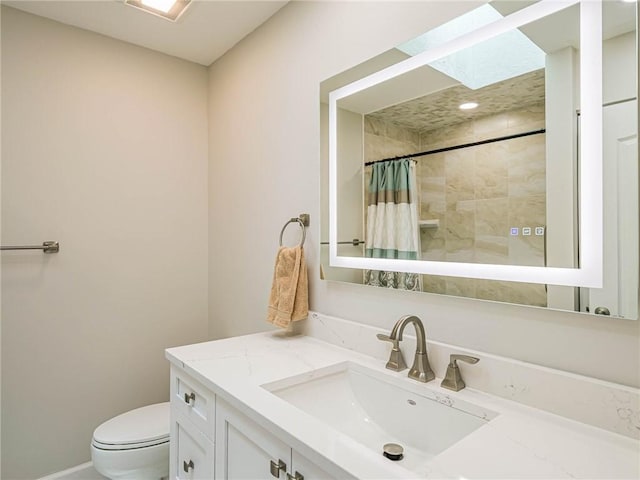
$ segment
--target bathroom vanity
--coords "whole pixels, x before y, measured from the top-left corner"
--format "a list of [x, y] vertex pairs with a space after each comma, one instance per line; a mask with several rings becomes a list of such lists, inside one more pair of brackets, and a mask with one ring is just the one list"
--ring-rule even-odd
[[[306, 335], [289, 336], [279, 332], [269, 332], [168, 349], [166, 354], [171, 364], [171, 478], [210, 479], [265, 478], [293, 479], [402, 478], [640, 478], [639, 391], [630, 388], [431, 342], [427, 344], [436, 379], [424, 384], [407, 378], [407, 371], [393, 372], [384, 368], [390, 345], [375, 339], [379, 329], [313, 313], [304, 326]], [[473, 354], [481, 359], [477, 365], [461, 367], [468, 387], [456, 393], [440, 387], [449, 351]], [[382, 456], [383, 444], [393, 442], [404, 446], [404, 458], [395, 462]], [[408, 359], [413, 350], [410, 337], [400, 345]], [[554, 391], [558, 381], [568, 386], [565, 392]]]

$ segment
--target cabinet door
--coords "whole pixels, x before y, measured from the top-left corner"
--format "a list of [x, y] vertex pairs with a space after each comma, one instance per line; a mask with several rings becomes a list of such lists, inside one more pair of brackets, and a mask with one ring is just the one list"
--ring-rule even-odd
[[180, 415], [174, 415], [172, 419], [172, 424], [171, 443], [172, 443], [170, 464], [171, 478], [178, 480], [210, 480], [213, 478], [214, 458], [214, 448], [213, 444], [206, 436], [187, 419]]
[[292, 450], [292, 464], [290, 470], [291, 474], [290, 474], [293, 479], [300, 479], [301, 477], [305, 480], [332, 480], [338, 478], [329, 473], [307, 458], [305, 457], [295, 450]]
[[285, 480], [291, 458], [291, 448], [283, 442], [236, 410], [218, 397], [216, 407], [216, 440], [215, 471], [217, 480], [238, 480], [242, 479], [251, 480], [262, 479], [266, 480], [275, 478]]

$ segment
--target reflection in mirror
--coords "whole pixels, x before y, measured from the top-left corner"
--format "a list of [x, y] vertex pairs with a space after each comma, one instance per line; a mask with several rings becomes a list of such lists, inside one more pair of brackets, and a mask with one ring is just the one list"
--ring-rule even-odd
[[[579, 86], [579, 5], [574, 6], [338, 101], [338, 241], [338, 255], [401, 258], [488, 264], [576, 267], [578, 254]], [[465, 278], [328, 268], [327, 247], [322, 248], [324, 278], [389, 287], [572, 310], [606, 312], [627, 318], [637, 318], [638, 254], [637, 140], [635, 4], [605, 2], [603, 14], [605, 184], [605, 280], [603, 289], [578, 288]], [[373, 60], [378, 66], [391, 57], [398, 61], [451, 38], [444, 25]], [[474, 24], [490, 22], [499, 11], [522, 2], [494, 2], [470, 13], [481, 12]], [[347, 73], [328, 79], [320, 89], [336, 88], [355, 79]], [[470, 14], [465, 15], [456, 28], [469, 23]], [[478, 104], [464, 110], [459, 107], [468, 103]], [[326, 127], [326, 105], [321, 124]], [[326, 238], [326, 217], [322, 226]]]

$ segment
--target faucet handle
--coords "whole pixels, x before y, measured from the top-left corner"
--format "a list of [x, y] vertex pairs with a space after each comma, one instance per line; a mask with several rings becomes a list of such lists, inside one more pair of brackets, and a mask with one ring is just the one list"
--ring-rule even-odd
[[450, 356], [450, 363], [452, 363], [457, 366], [457, 362], [458, 360], [463, 361], [467, 363], [473, 364], [478, 363], [479, 359], [479, 358], [467, 355], [457, 354], [453, 354], [451, 355]]
[[467, 363], [474, 364], [478, 362], [479, 358], [466, 355], [452, 354], [450, 357], [450, 362], [447, 368], [445, 377], [441, 383], [441, 387], [449, 389], [454, 391], [458, 391], [465, 388], [465, 383], [462, 378], [457, 362], [459, 360]]
[[399, 347], [399, 340], [383, 334], [377, 334], [377, 338], [382, 341], [387, 341], [392, 343], [392, 348], [389, 359], [386, 365], [386, 368], [395, 371], [400, 371], [405, 370], [407, 366], [401, 351]]

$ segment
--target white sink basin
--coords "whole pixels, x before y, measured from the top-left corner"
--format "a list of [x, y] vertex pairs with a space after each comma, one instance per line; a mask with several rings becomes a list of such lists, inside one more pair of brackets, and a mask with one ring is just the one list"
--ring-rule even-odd
[[422, 465], [436, 455], [484, 425], [498, 414], [472, 404], [455, 399], [451, 396], [434, 392], [422, 384], [397, 375], [386, 375], [353, 363], [345, 362], [321, 370], [271, 383], [262, 386], [275, 395], [336, 429], [376, 452], [382, 454], [383, 444], [396, 443], [404, 447], [404, 458], [397, 463], [410, 470], [419, 471]]

